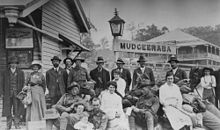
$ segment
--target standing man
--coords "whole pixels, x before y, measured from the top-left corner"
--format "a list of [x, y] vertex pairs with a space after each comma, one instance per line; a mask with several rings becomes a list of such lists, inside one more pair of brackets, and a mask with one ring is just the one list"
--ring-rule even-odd
[[131, 84], [131, 74], [129, 70], [124, 68], [123, 67], [124, 63], [125, 64], [123, 60], [120, 58], [118, 58], [116, 62], [117, 68], [116, 68], [112, 70], [111, 75], [112, 81], [114, 78], [114, 73], [117, 69], [118, 70], [121, 72], [121, 78], [123, 78], [124, 79], [126, 83], [126, 87], [125, 92], [126, 94], [128, 92], [130, 88], [129, 88]]
[[101, 91], [105, 90], [107, 85], [107, 82], [110, 81], [110, 75], [109, 71], [108, 71], [105, 69], [103, 67], [105, 61], [104, 61], [103, 57], [98, 57], [96, 62], [97, 66], [97, 67], [90, 72], [91, 79], [95, 81], [96, 83], [94, 87], [95, 92], [97, 96], [101, 93]]
[[68, 75], [69, 75], [69, 74], [71, 70], [72, 68], [73, 70], [72, 64], [73, 66], [73, 60], [69, 57], [68, 57], [64, 59], [63, 62], [65, 65], [65, 69]]
[[49, 91], [49, 95], [51, 99], [51, 103], [53, 103], [50, 105], [55, 105], [59, 99], [60, 99], [62, 95], [66, 93], [67, 81], [68, 75], [64, 68], [59, 67], [59, 65], [61, 61], [61, 60], [58, 56], [54, 56], [51, 60], [53, 65], [53, 68], [52, 68], [46, 72], [46, 79], [47, 87]]
[[79, 84], [80, 88], [80, 92], [81, 94], [85, 94], [93, 96], [95, 96], [95, 94], [94, 90], [92, 90], [89, 86], [88, 88], [87, 81], [90, 81], [91, 79], [86, 69], [81, 66], [82, 62], [86, 61], [85, 60], [84, 58], [77, 56], [79, 57], [77, 57], [72, 61], [74, 61], [76, 66], [73, 68], [69, 74], [68, 81], [68, 87], [71, 83], [75, 82]]
[[152, 69], [145, 66], [145, 63], [146, 61], [144, 56], [140, 56], [138, 61], [136, 62], [138, 62], [140, 66], [136, 69], [134, 70], [133, 75], [133, 80], [132, 89], [136, 89], [136, 88], [140, 86], [138, 85], [144, 84], [148, 87], [153, 87], [151, 86], [155, 85], [155, 80], [154, 75]]
[[178, 61], [176, 56], [171, 56], [169, 61], [167, 62], [170, 63], [171, 67], [171, 70], [166, 73], [171, 72], [173, 72], [174, 76], [174, 82], [175, 84], [184, 79], [187, 79], [187, 75], [185, 71], [179, 68], [177, 64], [180, 62]]
[[[19, 123], [19, 117], [22, 113], [20, 112], [24, 111], [23, 105], [16, 97], [17, 95], [22, 89], [24, 85], [24, 79], [25, 81], [24, 72], [17, 67], [18, 65], [18, 59], [15, 57], [11, 57], [13, 58], [9, 59], [9, 67], [3, 74], [3, 107], [2, 116], [6, 116], [7, 118], [7, 130], [11, 129], [13, 117], [11, 116], [14, 115], [14, 124], [16, 129], [18, 129], [20, 128]], [[13, 115], [12, 113], [12, 107], [13, 108]]]

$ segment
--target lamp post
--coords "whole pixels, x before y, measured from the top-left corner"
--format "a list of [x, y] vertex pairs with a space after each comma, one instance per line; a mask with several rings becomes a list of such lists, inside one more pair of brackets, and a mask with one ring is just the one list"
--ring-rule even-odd
[[113, 44], [112, 48], [114, 52], [114, 55], [116, 59], [118, 58], [118, 54], [115, 50], [115, 46], [118, 42], [116, 41], [118, 41], [118, 37], [121, 36], [122, 36], [124, 28], [125, 21], [118, 16], [118, 12], [116, 8], [115, 9], [115, 13], [114, 11], [115, 16], [111, 19], [108, 21], [110, 25], [111, 30], [113, 37]]

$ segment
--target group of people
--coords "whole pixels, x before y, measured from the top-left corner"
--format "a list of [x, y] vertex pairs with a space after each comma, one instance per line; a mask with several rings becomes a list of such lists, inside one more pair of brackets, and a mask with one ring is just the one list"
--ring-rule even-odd
[[[7, 128], [10, 129], [13, 121], [14, 121], [15, 128], [19, 128], [19, 123], [22, 117], [27, 121], [37, 121], [46, 119], [46, 107], [57, 110], [60, 116], [53, 119], [47, 119], [47, 129], [52, 130], [53, 125], [62, 130], [72, 129], [85, 130], [103, 130], [107, 129], [111, 130], [135, 130], [136, 125], [140, 125], [150, 130], [154, 130], [155, 124], [159, 121], [160, 117], [166, 117], [170, 124], [170, 128], [177, 130], [187, 129], [189, 130], [199, 126], [204, 126], [212, 130], [220, 130], [220, 112], [215, 106], [216, 103], [215, 98], [218, 93], [214, 91], [218, 83], [217, 76], [212, 75], [212, 69], [207, 67], [199, 71], [192, 69], [189, 82], [186, 72], [178, 67], [178, 59], [174, 56], [170, 57], [169, 62], [171, 66], [171, 70], [167, 72], [164, 83], [160, 85], [156, 84], [152, 68], [145, 67], [146, 60], [144, 56], [140, 56], [138, 60], [139, 67], [134, 70], [132, 76], [130, 71], [123, 67], [124, 61], [119, 57], [116, 62], [117, 67], [110, 72], [102, 66], [106, 61], [101, 57], [97, 57], [96, 63], [97, 67], [89, 72], [80, 65], [86, 60], [79, 56], [73, 59], [69, 58], [64, 59], [65, 68], [60, 67], [61, 59], [55, 55], [51, 60], [53, 67], [46, 72], [46, 78], [40, 70], [43, 67], [39, 61], [33, 61], [30, 67], [32, 71], [25, 79], [24, 72], [17, 67], [18, 61], [16, 57], [12, 57], [9, 61], [9, 68], [3, 74], [3, 116], [7, 116]], [[26, 104], [26, 109], [17, 96], [21, 91], [31, 91], [32, 100], [30, 104]], [[49, 105], [45, 98], [45, 91], [48, 90], [48, 96], [50, 100]], [[188, 97], [194, 97], [189, 102]], [[191, 83], [188, 87], [185, 82]], [[165, 114], [160, 114], [161, 112]]]

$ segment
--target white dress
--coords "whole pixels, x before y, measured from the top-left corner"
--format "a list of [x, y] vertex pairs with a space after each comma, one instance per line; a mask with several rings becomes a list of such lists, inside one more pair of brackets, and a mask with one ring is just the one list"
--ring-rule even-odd
[[[99, 97], [101, 102], [101, 104], [100, 109], [104, 112], [106, 113], [109, 118], [108, 130], [128, 130], [128, 122], [126, 118], [124, 111], [123, 113], [122, 102], [122, 98], [118, 95], [115, 93], [111, 94], [108, 90], [102, 92]], [[120, 118], [115, 118], [116, 113], [120, 115]]]
[[125, 92], [126, 84], [125, 80], [121, 78], [120, 78], [117, 80], [114, 79], [113, 81], [116, 81], [117, 85], [117, 90], [122, 96], [123, 98], [125, 96]]
[[171, 125], [174, 130], [178, 130], [185, 126], [185, 125], [192, 126], [192, 122], [190, 117], [186, 114], [188, 113], [182, 109], [182, 96], [179, 88], [177, 85], [173, 84], [170, 86], [166, 83], [160, 87], [159, 92], [160, 103], [164, 106], [163, 109], [167, 117], [170, 122]]

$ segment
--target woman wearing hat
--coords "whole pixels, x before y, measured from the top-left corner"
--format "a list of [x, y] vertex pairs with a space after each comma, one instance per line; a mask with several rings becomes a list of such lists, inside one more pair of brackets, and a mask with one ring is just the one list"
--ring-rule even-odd
[[40, 61], [33, 61], [30, 67], [32, 70], [32, 71], [27, 77], [25, 83], [26, 87], [23, 88], [24, 90], [29, 89], [31, 90], [32, 99], [32, 103], [29, 105], [27, 105], [26, 114], [26, 121], [36, 121], [43, 120], [45, 116], [46, 107], [45, 96], [44, 92], [45, 92], [46, 87], [46, 83], [45, 78], [42, 72], [39, 72], [39, 71], [41, 68], [42, 67]]
[[215, 77], [210, 73], [213, 71], [211, 68], [205, 67], [203, 70], [203, 75], [204, 75], [201, 79], [201, 85], [203, 88], [203, 95], [202, 95], [204, 100], [206, 100], [206, 99], [210, 102], [214, 104], [215, 104], [215, 96], [214, 89], [216, 86], [216, 81]]

